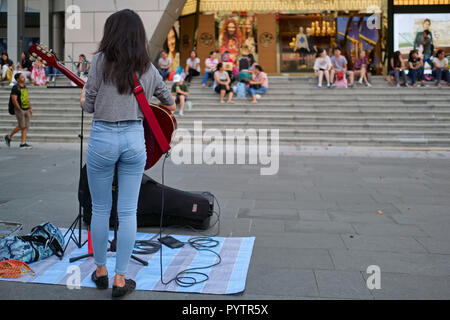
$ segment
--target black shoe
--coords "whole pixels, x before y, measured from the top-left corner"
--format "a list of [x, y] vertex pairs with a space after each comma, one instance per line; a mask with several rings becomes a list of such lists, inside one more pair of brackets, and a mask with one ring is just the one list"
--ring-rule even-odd
[[4, 135], [6, 136], [4, 138], [6, 143], [9, 148], [10, 146], [11, 140], [8, 135]]
[[117, 298], [125, 296], [127, 294], [133, 292], [136, 287], [136, 282], [130, 279], [125, 279], [125, 286], [123, 287], [113, 286], [112, 292], [112, 296], [113, 298]]
[[22, 144], [20, 144], [20, 149], [31, 149], [32, 147], [32, 146], [26, 143]]
[[92, 281], [96, 284], [97, 288], [103, 290], [108, 288], [109, 284], [109, 280], [107, 275], [99, 277], [96, 276], [96, 270], [92, 273], [91, 277]]

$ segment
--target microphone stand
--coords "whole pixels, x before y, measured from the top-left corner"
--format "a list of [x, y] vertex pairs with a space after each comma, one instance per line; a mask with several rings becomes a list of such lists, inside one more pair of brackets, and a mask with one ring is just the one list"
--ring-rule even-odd
[[[78, 215], [76, 218], [68, 229], [64, 235], [64, 240], [68, 234], [71, 234], [69, 238], [63, 249], [64, 254], [71, 240], [75, 243], [78, 248], [80, 248], [88, 241], [82, 242], [81, 230], [82, 224], [82, 209], [80, 201], [79, 204]], [[81, 130], [79, 135], [80, 141], [80, 157], [79, 168], [79, 179], [81, 179], [82, 173], [83, 155], [84, 121], [84, 111], [81, 107]], [[75, 234], [75, 230], [78, 226], [78, 238]]]

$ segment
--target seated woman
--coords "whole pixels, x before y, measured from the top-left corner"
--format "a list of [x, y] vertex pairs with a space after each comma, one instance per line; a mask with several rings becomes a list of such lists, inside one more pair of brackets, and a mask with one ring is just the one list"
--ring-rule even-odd
[[25, 77], [27, 83], [31, 78], [32, 63], [29, 58], [29, 56], [26, 52], [22, 52], [21, 55], [21, 60], [17, 65], [17, 69], [14, 71], [13, 76], [12, 83], [15, 84], [18, 82], [14, 78], [17, 73], [22, 73]]
[[262, 67], [259, 65], [255, 65], [254, 68], [253, 79], [249, 81], [250, 87], [248, 88], [248, 92], [252, 99], [251, 103], [253, 104], [257, 103], [257, 95], [263, 94], [267, 92], [268, 86], [268, 79], [267, 75], [263, 71]]
[[239, 61], [239, 72], [237, 78], [238, 78], [238, 82], [236, 86], [235, 92], [236, 94], [236, 98], [241, 99], [245, 99], [247, 90], [247, 82], [251, 80], [252, 80], [252, 73], [248, 70], [249, 66], [248, 58], [244, 57], [246, 58], [241, 58]]
[[205, 71], [202, 82], [202, 87], [205, 87], [208, 79], [212, 79], [213, 77], [213, 75], [217, 67], [218, 61], [216, 58], [216, 54], [215, 51], [211, 51], [209, 56], [205, 61]]
[[366, 58], [366, 53], [364, 50], [360, 52], [359, 57], [355, 59], [354, 65], [353, 69], [355, 77], [359, 77], [359, 81], [360, 85], [364, 81], [366, 87], [371, 87], [371, 85], [368, 80], [367, 75], [368, 67], [369, 63], [367, 57]]
[[228, 94], [228, 103], [232, 103], [233, 92], [230, 87], [231, 81], [228, 73], [225, 71], [222, 63], [218, 63], [217, 68], [217, 70], [214, 74], [214, 90], [218, 93], [220, 94], [220, 103], [224, 103], [224, 100], [225, 94], [229, 93]]
[[421, 80], [421, 87], [425, 87], [424, 71], [423, 62], [421, 58], [419, 57], [418, 52], [417, 50], [411, 50], [409, 56], [408, 64], [409, 66], [409, 74], [411, 78], [413, 88], [417, 86], [417, 80]]
[[441, 49], [439, 49], [436, 54], [435, 58], [433, 60], [433, 72], [436, 83], [436, 86], [441, 87], [440, 83], [443, 78], [447, 82], [450, 87], [450, 76], [448, 68], [448, 60], [445, 56], [445, 51]]
[[255, 60], [254, 55], [250, 53], [247, 57], [249, 66], [248, 71], [253, 72], [255, 64], [256, 66], [257, 64], [257, 62]]
[[401, 55], [400, 51], [396, 51], [393, 56], [390, 60], [390, 65], [392, 69], [389, 72], [389, 76], [394, 76], [395, 82], [396, 87], [400, 87], [400, 75], [402, 76], [403, 82], [403, 86], [407, 87], [408, 86], [407, 81], [407, 79], [405, 71], [405, 64], [402, 58], [401, 59]]
[[189, 57], [186, 62], [186, 75], [185, 82], [190, 83], [193, 77], [196, 76], [200, 75], [200, 59], [198, 58], [195, 50], [192, 50]]
[[331, 66], [331, 61], [325, 50], [326, 49], [320, 48], [319, 47], [316, 60], [313, 68], [315, 73], [318, 77], [318, 87], [321, 88], [324, 75], [327, 81], [327, 87], [329, 88], [331, 87], [330, 80], [330, 72], [332, 65]]

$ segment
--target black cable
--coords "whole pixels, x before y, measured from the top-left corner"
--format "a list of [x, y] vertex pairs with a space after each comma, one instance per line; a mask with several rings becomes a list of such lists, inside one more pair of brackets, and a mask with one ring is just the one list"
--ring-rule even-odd
[[156, 241], [152, 241], [152, 239], [148, 240], [139, 240], [135, 241], [135, 245], [134, 248], [137, 249], [132, 251], [133, 254], [141, 254], [143, 255], [156, 253], [161, 248], [161, 244], [160, 243]]
[[[212, 239], [210, 235], [204, 235], [197, 237], [193, 237], [188, 240], [187, 244], [191, 245], [195, 250], [209, 252], [218, 257], [218, 261], [210, 265], [202, 267], [197, 267], [189, 268], [179, 272], [176, 276], [167, 282], [165, 282], [163, 278], [162, 257], [162, 244], [160, 247], [160, 280], [162, 284], [167, 285], [174, 281], [178, 286], [185, 287], [190, 287], [197, 284], [202, 283], [208, 280], [209, 276], [205, 273], [197, 271], [214, 267], [221, 263], [221, 256], [216, 252], [210, 249], [219, 246], [219, 241]], [[168, 157], [170, 153], [166, 152], [162, 166], [162, 190], [161, 199], [162, 203], [161, 208], [159, 238], [162, 238], [162, 228], [164, 208], [164, 175], [165, 161]], [[219, 228], [214, 236], [220, 233], [220, 205], [219, 207], [219, 213], [215, 212], [217, 216], [217, 219], [213, 226], [218, 224]], [[193, 230], [201, 234], [201, 232], [191, 226], [187, 226]], [[199, 280], [193, 276], [199, 276], [204, 278]], [[213, 196], [215, 200], [218, 203], [217, 199]]]

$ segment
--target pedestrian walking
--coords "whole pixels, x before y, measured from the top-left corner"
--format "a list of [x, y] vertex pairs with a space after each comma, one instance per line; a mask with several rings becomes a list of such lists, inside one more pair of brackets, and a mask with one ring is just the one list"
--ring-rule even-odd
[[6, 143], [10, 148], [11, 141], [14, 135], [20, 131], [22, 132], [20, 148], [23, 149], [29, 149], [33, 146], [27, 144], [26, 140], [30, 124], [30, 120], [32, 115], [32, 108], [29, 99], [28, 90], [25, 85], [26, 77], [21, 73], [17, 73], [14, 77], [17, 83], [13, 86], [11, 92], [10, 96], [9, 105], [10, 110], [13, 110], [19, 124], [8, 134], [4, 137]]

